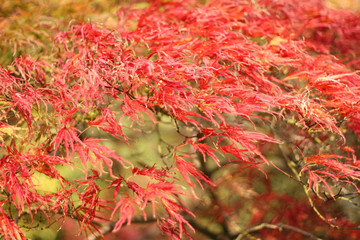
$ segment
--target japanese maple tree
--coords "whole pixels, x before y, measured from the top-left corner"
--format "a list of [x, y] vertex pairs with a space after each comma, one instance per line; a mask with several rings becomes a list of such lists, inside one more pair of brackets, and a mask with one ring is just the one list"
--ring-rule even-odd
[[[125, 224], [146, 223], [149, 228], [155, 221], [161, 233], [172, 239], [253, 239], [260, 236], [269, 239], [341, 239], [359, 239], [360, 172], [359, 156], [360, 136], [360, 15], [352, 11], [330, 9], [320, 0], [297, 1], [291, 0], [220, 0], [208, 1], [184, 0], [152, 0], [147, 2], [137, 1], [119, 5], [116, 23], [111, 25], [75, 20], [69, 22], [68, 29], [52, 34], [53, 46], [38, 58], [29, 54], [21, 55], [0, 69], [0, 145], [0, 239], [27, 239], [27, 232], [36, 229], [44, 229], [56, 224], [60, 227], [70, 220], [79, 224], [76, 230], [89, 239], [104, 238], [113, 235], [126, 240]], [[151, 239], [159, 236], [134, 227], [133, 234]]]

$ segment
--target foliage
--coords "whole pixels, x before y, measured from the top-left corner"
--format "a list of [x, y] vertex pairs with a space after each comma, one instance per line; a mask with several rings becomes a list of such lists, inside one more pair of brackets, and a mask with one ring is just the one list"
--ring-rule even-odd
[[[138, 222], [156, 222], [161, 232], [172, 238], [252, 239], [255, 235], [269, 239], [338, 238], [359, 239], [358, 220], [352, 213], [358, 211], [360, 166], [358, 160], [360, 128], [360, 76], [356, 70], [360, 69], [359, 54], [360, 16], [352, 11], [328, 9], [321, 0], [306, 1], [300, 5], [294, 0], [261, 0], [255, 1], [215, 0], [204, 3], [193, 0], [171, 1], [152, 0], [147, 2], [122, 3], [110, 24], [91, 23], [78, 16], [65, 28], [66, 19], [56, 18], [57, 7], [53, 7], [53, 15], [60, 25], [43, 33], [34, 25], [33, 38], [18, 37], [19, 29], [7, 27], [1, 37], [11, 40], [18, 57], [0, 69], [1, 87], [0, 158], [0, 234], [5, 239], [26, 239], [26, 232], [39, 226], [43, 228], [72, 219], [79, 223], [79, 232], [90, 233], [89, 238], [106, 237], [112, 231], [121, 233], [126, 225]], [[20, 18], [10, 10], [4, 21], [20, 24]], [[42, 186], [44, 182], [55, 184], [55, 190]], [[9, 48], [3, 51], [4, 59], [10, 59]], [[137, 234], [146, 238], [143, 230], [134, 228]], [[39, 45], [38, 49], [29, 49], [29, 45]], [[21, 13], [21, 5], [14, 3]]]

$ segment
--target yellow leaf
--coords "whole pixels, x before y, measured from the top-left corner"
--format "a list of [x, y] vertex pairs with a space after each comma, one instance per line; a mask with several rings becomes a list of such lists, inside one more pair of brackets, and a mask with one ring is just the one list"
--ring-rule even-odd
[[13, 135], [14, 131], [11, 127], [4, 127], [0, 129], [0, 132], [3, 133], [10, 135]]
[[289, 41], [285, 39], [277, 36], [278, 37], [274, 37], [270, 42], [270, 45], [278, 46], [279, 45], [282, 43]]

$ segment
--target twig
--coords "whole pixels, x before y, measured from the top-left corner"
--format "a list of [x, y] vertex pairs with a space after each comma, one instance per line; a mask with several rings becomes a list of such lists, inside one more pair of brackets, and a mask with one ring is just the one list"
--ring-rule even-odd
[[[296, 169], [294, 168], [296, 167], [295, 162], [290, 159], [285, 153], [280, 145], [278, 145], [278, 150], [279, 148], [280, 152], [284, 158], [288, 166], [293, 173], [294, 177], [294, 179], [302, 185], [304, 192], [306, 196], [311, 207], [316, 214], [325, 222], [330, 226], [334, 228], [339, 229], [340, 227], [331, 223], [331, 222], [322, 215], [315, 205], [312, 199], [311, 198], [307, 184], [303, 183]], [[277, 136], [277, 135], [273, 128], [271, 126], [271, 129], [275, 136]], [[315, 193], [320, 199], [324, 199], [322, 197]]]
[[237, 236], [235, 240], [239, 240], [244, 239], [247, 235], [251, 233], [258, 232], [263, 229], [272, 229], [280, 231], [280, 232], [284, 230], [288, 230], [299, 233], [300, 234], [304, 236], [308, 237], [308, 239], [322, 240], [322, 239], [310, 233], [296, 227], [284, 224], [276, 224], [262, 223], [262, 224], [255, 226], [246, 230], [242, 232]]
[[[90, 236], [86, 239], [89, 240], [99, 240], [104, 238], [104, 236], [112, 232], [115, 227], [115, 222], [110, 222], [105, 224]], [[223, 236], [219, 236], [219, 235], [209, 230], [205, 227], [202, 226], [194, 220], [192, 219], [187, 219], [192, 226], [199, 232], [211, 239], [218, 240], [224, 240]], [[131, 222], [133, 224], [145, 224], [157, 221], [157, 218], [151, 217], [149, 215], [146, 221], [142, 216], [140, 217], [134, 217]]]
[[218, 240], [222, 240], [226, 239], [224, 235], [220, 235], [211, 231], [207, 228], [200, 225], [199, 224], [199, 223], [192, 219], [188, 219], [189, 223], [193, 226], [196, 231], [201, 233], [210, 239]]

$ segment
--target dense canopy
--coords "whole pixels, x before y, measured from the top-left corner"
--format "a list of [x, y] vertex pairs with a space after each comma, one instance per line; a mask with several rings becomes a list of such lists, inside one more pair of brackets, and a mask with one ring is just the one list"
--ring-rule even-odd
[[[115, 13], [107, 13], [112, 21], [94, 22], [77, 17], [65, 26], [66, 19], [52, 26], [52, 18], [39, 18], [28, 39], [21, 37], [18, 29], [2, 26], [6, 58], [0, 71], [0, 150], [0, 237], [7, 239], [25, 239], [33, 237], [33, 230], [64, 226], [73, 221], [80, 223], [77, 231], [91, 238], [105, 237], [113, 231], [124, 239], [131, 239], [131, 234], [150, 239], [158, 237], [136, 226], [132, 233], [124, 231], [124, 225], [142, 222], [155, 222], [161, 232], [173, 239], [249, 239], [253, 236], [269, 239], [319, 239], [359, 238], [359, 200], [360, 74], [360, 15], [352, 11], [331, 9], [322, 1], [267, 0], [161, 1], [120, 3]], [[16, 16], [9, 13], [1, 21], [6, 24], [12, 22]]]

